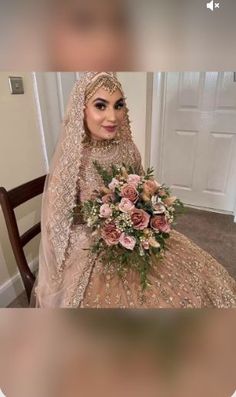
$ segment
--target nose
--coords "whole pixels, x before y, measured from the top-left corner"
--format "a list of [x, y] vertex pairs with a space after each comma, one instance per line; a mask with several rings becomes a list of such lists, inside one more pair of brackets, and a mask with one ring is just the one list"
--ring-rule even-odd
[[114, 108], [113, 107], [109, 107], [107, 111], [107, 120], [108, 122], [115, 123], [116, 121], [116, 112]]

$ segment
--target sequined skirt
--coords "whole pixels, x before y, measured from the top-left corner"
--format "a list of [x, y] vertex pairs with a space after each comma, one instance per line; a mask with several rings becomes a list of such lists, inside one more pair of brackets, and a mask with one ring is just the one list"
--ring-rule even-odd
[[236, 282], [221, 265], [210, 255], [200, 248], [186, 237], [173, 230], [171, 236], [168, 242], [168, 248], [163, 259], [153, 261], [152, 267], [149, 277], [150, 285], [143, 293], [140, 284], [139, 274], [133, 270], [128, 271], [125, 277], [121, 279], [117, 274], [114, 267], [110, 267], [109, 270], [105, 270], [104, 265], [97, 259], [93, 265], [80, 307], [89, 308], [202, 308], [206, 307], [229, 308], [236, 307]]

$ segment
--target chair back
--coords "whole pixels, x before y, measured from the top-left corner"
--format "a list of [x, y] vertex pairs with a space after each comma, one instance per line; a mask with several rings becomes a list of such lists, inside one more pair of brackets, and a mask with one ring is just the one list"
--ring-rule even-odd
[[46, 175], [45, 175], [21, 185], [8, 191], [4, 187], [0, 187], [0, 201], [10, 241], [15, 258], [26, 292], [28, 300], [29, 302], [33, 285], [35, 281], [35, 277], [30, 268], [27, 262], [23, 248], [25, 245], [41, 231], [40, 222], [28, 229], [24, 234], [20, 235], [14, 210], [15, 208], [42, 193], [43, 191]]

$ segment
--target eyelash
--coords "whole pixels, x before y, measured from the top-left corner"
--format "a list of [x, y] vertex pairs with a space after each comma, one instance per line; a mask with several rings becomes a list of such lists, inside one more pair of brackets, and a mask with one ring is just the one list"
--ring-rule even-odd
[[[97, 103], [96, 102], [95, 107], [100, 110], [105, 110], [106, 106], [105, 104], [101, 103]], [[122, 109], [124, 107], [124, 103], [119, 103], [115, 105], [115, 109], [118, 110]]]

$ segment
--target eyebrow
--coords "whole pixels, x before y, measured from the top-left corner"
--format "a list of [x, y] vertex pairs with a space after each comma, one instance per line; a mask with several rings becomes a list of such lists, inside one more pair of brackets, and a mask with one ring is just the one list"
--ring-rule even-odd
[[[104, 104], [108, 104], [110, 102], [102, 98], [97, 98], [92, 102], [95, 103], [96, 101], [100, 101], [106, 103]], [[117, 103], [125, 99], [122, 97], [115, 102], [116, 103]]]

